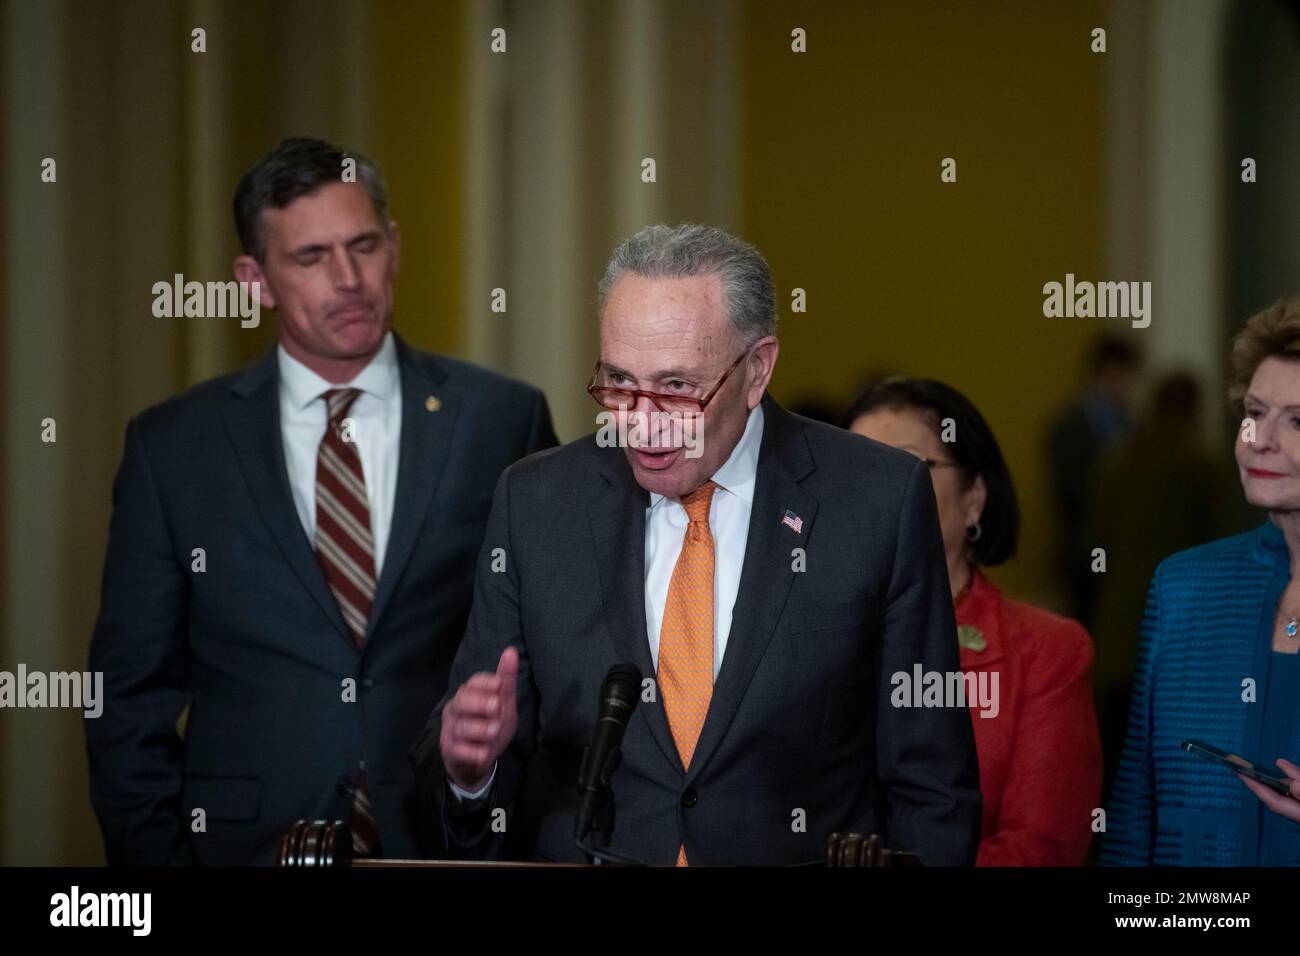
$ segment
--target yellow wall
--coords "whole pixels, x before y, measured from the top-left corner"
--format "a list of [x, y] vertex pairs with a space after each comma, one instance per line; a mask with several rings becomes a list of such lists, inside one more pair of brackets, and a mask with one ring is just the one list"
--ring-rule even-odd
[[[1101, 3], [1024, 3], [748, 4], [744, 41], [744, 233], [769, 257], [782, 298], [781, 356], [772, 391], [785, 402], [815, 391], [850, 399], [865, 372], [882, 368], [943, 380], [965, 392], [990, 421], [1016, 478], [1026, 518], [1019, 559], [993, 575], [1015, 592], [1036, 596], [1050, 587], [1045, 487], [1040, 448], [1045, 419], [1067, 395], [1096, 321], [1043, 318], [1041, 286], [1068, 273], [1099, 279], [1103, 177], [1102, 111], [1104, 57], [1089, 52], [1090, 30], [1103, 23]], [[807, 289], [808, 313], [790, 314], [790, 288]], [[808, 53], [790, 52], [790, 30], [807, 30]], [[942, 158], [957, 159], [957, 182], [940, 183]]]
[[404, 255], [396, 296], [395, 327], [417, 347], [459, 355], [463, 350], [462, 215], [464, 132], [465, 3], [458, 0], [423, 3], [382, 0], [374, 8], [374, 91], [377, 159], [383, 166], [389, 186], [391, 211], [401, 227]]

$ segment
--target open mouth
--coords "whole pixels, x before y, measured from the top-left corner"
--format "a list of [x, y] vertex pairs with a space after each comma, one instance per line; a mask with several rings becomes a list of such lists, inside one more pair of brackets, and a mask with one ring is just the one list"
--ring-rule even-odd
[[669, 469], [679, 458], [682, 452], [681, 448], [664, 449], [660, 450], [652, 449], [642, 449], [632, 448], [631, 451], [639, 465], [649, 471], [660, 471]]

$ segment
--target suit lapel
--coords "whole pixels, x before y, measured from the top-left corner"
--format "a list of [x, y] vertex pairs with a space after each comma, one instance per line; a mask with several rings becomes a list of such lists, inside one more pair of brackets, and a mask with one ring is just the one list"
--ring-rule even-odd
[[[603, 480], [590, 501], [588, 512], [594, 554], [600, 578], [608, 635], [616, 650], [618, 661], [634, 662], [644, 677], [653, 677], [655, 672], [649, 649], [645, 611], [645, 511], [649, 501], [648, 493], [637, 485], [621, 448], [603, 450], [605, 457], [600, 473]], [[670, 763], [681, 773], [683, 768], [662, 706], [638, 708], [656, 742]]]
[[248, 487], [260, 514], [288, 564], [349, 646], [353, 645], [335, 599], [330, 591], [296, 511], [289, 485], [280, 428], [277, 355], [273, 349], [269, 356], [238, 379], [232, 388], [236, 397], [222, 408], [224, 421]]
[[382, 570], [367, 627], [367, 646], [406, 566], [444, 470], [462, 403], [458, 390], [448, 384], [446, 372], [430, 359], [414, 352], [394, 333], [401, 379], [402, 411], [398, 474], [389, 537]]
[[[764, 397], [765, 428], [760, 451], [744, 561], [725, 653], [687, 779], [696, 777], [720, 742], [736, 712], [781, 617], [796, 574], [792, 550], [809, 546], [818, 505], [817, 500], [798, 483], [815, 468], [806, 440], [792, 417], [769, 396]], [[787, 510], [802, 520], [801, 532], [796, 532], [782, 522]]]

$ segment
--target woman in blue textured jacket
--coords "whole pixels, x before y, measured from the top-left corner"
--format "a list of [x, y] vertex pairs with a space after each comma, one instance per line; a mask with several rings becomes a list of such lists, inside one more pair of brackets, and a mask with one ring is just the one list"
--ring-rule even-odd
[[[1253, 317], [1232, 345], [1230, 396], [1244, 415], [1234, 448], [1246, 500], [1268, 512], [1268, 519], [1256, 530], [1177, 553], [1158, 565], [1147, 599], [1125, 743], [1102, 838], [1101, 863], [1115, 865], [1300, 865], [1300, 766], [1300, 676], [1300, 573], [1300, 505], [1300, 296], [1293, 296]], [[1198, 739], [1290, 776], [1292, 796], [1283, 797], [1180, 748], [1184, 739]]]

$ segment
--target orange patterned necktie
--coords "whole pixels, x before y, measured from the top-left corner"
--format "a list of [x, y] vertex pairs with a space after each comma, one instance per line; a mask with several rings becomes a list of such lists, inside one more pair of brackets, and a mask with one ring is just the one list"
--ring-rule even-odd
[[[684, 767], [689, 767], [707, 712], [713, 687], [715, 548], [708, 520], [712, 496], [718, 485], [710, 481], [681, 499], [689, 520], [681, 549], [672, 574], [662, 621], [658, 661], [658, 681], [667, 718]], [[677, 866], [686, 866], [684, 846], [679, 846]]]

